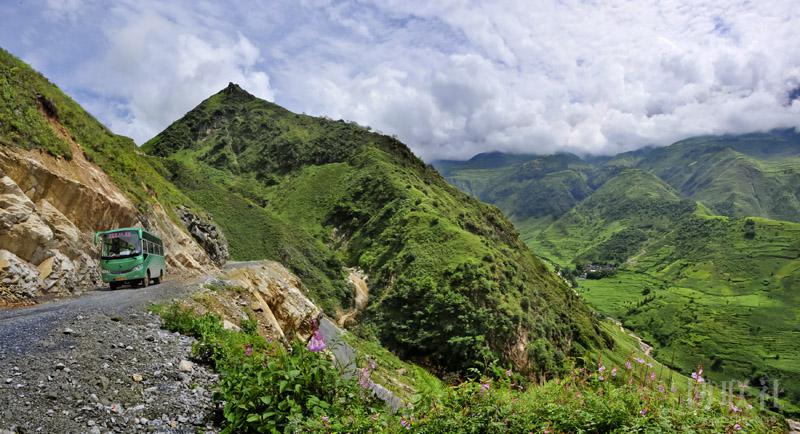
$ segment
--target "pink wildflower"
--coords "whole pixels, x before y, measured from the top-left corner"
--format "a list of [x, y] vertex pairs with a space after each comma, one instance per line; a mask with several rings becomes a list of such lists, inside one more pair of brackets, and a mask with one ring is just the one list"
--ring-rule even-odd
[[372, 381], [370, 377], [371, 373], [370, 369], [365, 367], [361, 371], [358, 382], [361, 387], [365, 389], [368, 389], [372, 387], [374, 383]]
[[644, 359], [639, 358], [635, 358], [635, 361], [640, 364], [644, 364], [645, 363]]
[[617, 368], [615, 366], [613, 369], [612, 367], [611, 373], [612, 377], [616, 377], [617, 372]]
[[742, 428], [740, 424], [736, 423], [733, 428], [733, 429], [737, 431], [742, 430]]
[[329, 417], [325, 416], [321, 416], [321, 419], [326, 427], [329, 427], [330, 425], [330, 421]]
[[486, 383], [481, 383], [480, 390], [481, 395], [485, 394], [490, 388], [490, 385], [487, 381]]
[[401, 417], [401, 421], [400, 422], [402, 427], [406, 429], [406, 430], [410, 430], [411, 428], [411, 421], [405, 418], [406, 417]]
[[512, 372], [511, 369], [507, 369], [509, 370], [505, 370], [507, 371], [505, 372], [507, 377], [511, 377], [512, 376]]
[[630, 361], [626, 361], [626, 365], [625, 363], [626, 369], [630, 370], [632, 367], [631, 363]]
[[598, 380], [602, 382], [605, 379], [604, 376], [600, 375], [599, 374]]
[[327, 346], [319, 330], [315, 330], [307, 346], [308, 350], [315, 352], [319, 352], [325, 349]]
[[652, 363], [649, 362], [645, 364], [649, 367], [647, 368], [651, 368], [653, 367]]
[[700, 374], [702, 373], [702, 369], [700, 369], [699, 373], [697, 372], [693, 372], [691, 375], [692, 379], [696, 380], [696, 382], [701, 383], [702, 383], [705, 381], [701, 375]]
[[248, 344], [246, 345], [245, 346], [245, 355], [249, 357], [250, 355], [251, 357], [253, 353], [253, 349], [252, 345]]
[[730, 410], [734, 413], [740, 413], [741, 411], [741, 409], [737, 407], [737, 406], [732, 403], [729, 406]]
[[642, 416], [646, 416], [648, 412], [647, 408], [643, 408], [640, 412], [640, 413]]
[[658, 388], [659, 392], [664, 393], [665, 391], [665, 387], [661, 384], [659, 384]]
[[649, 377], [651, 381], [655, 380], [656, 379], [656, 375], [655, 372], [651, 372]]

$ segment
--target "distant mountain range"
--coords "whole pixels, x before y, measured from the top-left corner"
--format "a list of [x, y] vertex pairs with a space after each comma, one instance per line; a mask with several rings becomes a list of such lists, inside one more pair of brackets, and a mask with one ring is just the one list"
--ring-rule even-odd
[[543, 156], [484, 153], [466, 161], [438, 161], [433, 163], [447, 180], [464, 191], [498, 207], [516, 223], [522, 237], [536, 255], [547, 259], [567, 277], [574, 278], [591, 265], [615, 271], [611, 277], [575, 281], [583, 297], [602, 312], [618, 318], [655, 344], [657, 358], [685, 372], [701, 362], [710, 368], [712, 378], [719, 380], [747, 380], [751, 386], [777, 383], [785, 393], [788, 407], [800, 401], [800, 326], [800, 156], [800, 135], [792, 129], [764, 133], [690, 138], [662, 148], [647, 148], [610, 157], [584, 159], [568, 153]]

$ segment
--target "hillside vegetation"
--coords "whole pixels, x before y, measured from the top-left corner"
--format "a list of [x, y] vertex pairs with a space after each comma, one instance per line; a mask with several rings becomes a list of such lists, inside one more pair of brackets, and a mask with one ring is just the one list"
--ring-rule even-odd
[[[737, 381], [755, 395], [763, 388], [780, 391], [775, 407], [797, 415], [800, 398], [800, 351], [795, 344], [800, 336], [797, 323], [800, 313], [797, 290], [800, 286], [800, 244], [798, 198], [800, 162], [800, 134], [788, 130], [769, 133], [689, 139], [664, 148], [640, 150], [605, 159], [574, 161], [571, 168], [585, 180], [590, 192], [563, 213], [521, 213], [529, 201], [539, 208], [542, 194], [525, 195], [542, 189], [559, 204], [564, 189], [547, 181], [559, 171], [538, 178], [535, 188], [519, 186], [508, 174], [522, 172], [526, 165], [548, 166], [543, 162], [559, 156], [536, 157], [530, 162], [511, 161], [488, 169], [475, 169], [471, 163], [447, 162], [447, 176], [455, 185], [464, 186], [475, 175], [484, 187], [479, 194], [511, 215], [532, 251], [548, 260], [577, 285], [582, 296], [599, 311], [621, 320], [655, 346], [654, 354], [661, 361], [685, 373], [700, 361], [709, 368], [709, 378], [718, 381]], [[592, 277], [610, 276], [599, 279], [576, 279], [591, 264], [602, 269]], [[504, 190], [515, 204], [485, 193]]]
[[[40, 149], [59, 157], [71, 160], [73, 151], [70, 140], [80, 145], [79, 150], [85, 154], [88, 160], [98, 165], [135, 204], [143, 216], [148, 215], [155, 200], [160, 201], [174, 221], [179, 222], [174, 210], [175, 206], [182, 205], [198, 211], [197, 207], [171, 183], [162, 177], [160, 164], [139, 153], [134, 142], [130, 139], [113, 133], [45, 77], [0, 47], [0, 131], [0, 146], [19, 146], [28, 149]], [[59, 134], [58, 127], [63, 127], [69, 137]]]
[[[222, 376], [217, 395], [224, 418], [222, 426], [224, 433], [279, 432], [415, 432], [427, 433], [460, 432], [500, 433], [513, 432], [690, 432], [703, 433], [736, 432], [783, 433], [787, 426], [781, 418], [763, 411], [739, 396], [730, 396], [717, 389], [706, 386], [702, 379], [689, 380], [650, 362], [648, 356], [621, 356], [619, 360], [596, 359], [560, 378], [538, 383], [530, 381], [513, 370], [494, 365], [483, 371], [474, 371], [475, 378], [451, 387], [424, 373], [415, 384], [416, 392], [408, 404], [396, 413], [368, 392], [374, 381], [387, 381], [385, 365], [404, 366], [403, 370], [420, 370], [391, 357], [368, 355], [359, 361], [358, 375], [345, 379], [324, 349], [294, 341], [290, 351], [275, 342], [269, 342], [255, 332], [254, 321], [246, 322], [241, 332], [226, 330], [217, 316], [209, 313], [200, 316], [178, 305], [158, 307], [168, 329], [196, 337], [192, 354], [213, 366]], [[622, 346], [631, 344], [622, 338]], [[393, 368], [388, 375], [397, 375]]]
[[330, 313], [351, 307], [351, 295], [342, 270], [345, 266], [357, 266], [369, 274], [370, 304], [361, 319], [361, 333], [374, 336], [398, 354], [438, 370], [465, 374], [467, 369], [497, 359], [513, 363], [521, 372], [550, 376], [564, 369], [566, 357], [608, 345], [590, 312], [567, 286], [524, 247], [511, 223], [496, 208], [482, 204], [447, 184], [434, 169], [420, 161], [401, 142], [352, 123], [296, 114], [257, 98], [233, 84], [199, 105], [142, 147], [158, 160], [181, 191], [210, 212], [228, 236], [235, 259], [271, 258], [281, 261], [298, 273], [318, 302]]

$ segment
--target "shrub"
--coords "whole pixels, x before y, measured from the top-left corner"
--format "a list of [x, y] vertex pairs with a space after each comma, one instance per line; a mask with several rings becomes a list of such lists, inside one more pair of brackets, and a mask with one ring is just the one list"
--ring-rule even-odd
[[167, 307], [156, 307], [156, 311], [160, 313], [167, 329], [196, 337], [193, 349], [194, 356], [211, 364], [220, 374], [221, 378], [214, 397], [223, 403], [223, 433], [236, 433], [316, 431], [330, 430], [348, 432], [361, 431], [370, 426], [381, 426], [388, 415], [382, 414], [383, 402], [377, 400], [366, 390], [358, 386], [354, 379], [346, 379], [343, 374], [324, 354], [311, 352], [300, 342], [294, 341], [289, 348], [275, 342], [269, 342], [255, 333], [255, 321], [247, 320], [242, 322], [242, 332], [225, 330], [218, 316], [211, 314], [197, 315], [187, 308], [174, 304]]

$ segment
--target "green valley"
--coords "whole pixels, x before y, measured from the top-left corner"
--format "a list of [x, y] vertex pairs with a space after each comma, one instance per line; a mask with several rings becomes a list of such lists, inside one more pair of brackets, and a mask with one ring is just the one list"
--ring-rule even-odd
[[[453, 184], [498, 206], [510, 215], [528, 246], [576, 285], [581, 296], [599, 311], [623, 322], [653, 345], [655, 358], [682, 372], [691, 372], [699, 364], [706, 366], [712, 381], [735, 381], [756, 395], [762, 389], [778, 390], [781, 398], [774, 404], [792, 415], [800, 412], [800, 352], [798, 348], [800, 309], [800, 212], [797, 207], [800, 166], [800, 134], [782, 130], [768, 133], [688, 139], [663, 148], [638, 150], [610, 158], [573, 159], [566, 169], [584, 181], [578, 191], [585, 196], [565, 195], [565, 188], [549, 180], [565, 170], [547, 163], [560, 155], [538, 157], [524, 156], [523, 160], [494, 157], [507, 163], [476, 169], [471, 162], [434, 163]], [[544, 176], [537, 177], [533, 187], [514, 182], [514, 174], [532, 173], [530, 167], [552, 167]], [[565, 212], [523, 212], [534, 206], [541, 209], [542, 197], [551, 197], [555, 203], [572, 203]], [[480, 180], [481, 190], [466, 189]]]

